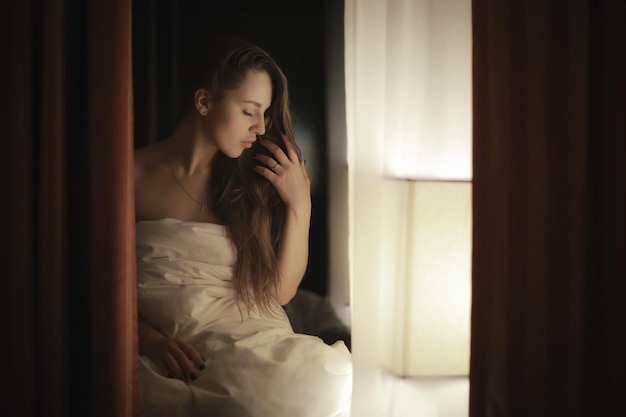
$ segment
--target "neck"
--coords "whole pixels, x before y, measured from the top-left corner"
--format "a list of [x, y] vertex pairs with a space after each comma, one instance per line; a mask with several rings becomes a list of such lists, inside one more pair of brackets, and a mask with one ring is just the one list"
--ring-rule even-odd
[[207, 174], [211, 167], [213, 159], [218, 151], [218, 149], [210, 138], [203, 134], [200, 125], [201, 121], [199, 117], [192, 115], [184, 119], [178, 126], [172, 135], [167, 140], [172, 165], [181, 168], [185, 175], [192, 176], [196, 174]]

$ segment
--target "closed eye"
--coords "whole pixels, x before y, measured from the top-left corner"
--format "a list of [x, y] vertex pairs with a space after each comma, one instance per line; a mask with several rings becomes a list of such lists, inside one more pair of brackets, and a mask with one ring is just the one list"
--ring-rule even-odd
[[253, 115], [253, 114], [244, 110], [243, 112], [244, 114], [245, 115], [249, 117], [252, 117]]

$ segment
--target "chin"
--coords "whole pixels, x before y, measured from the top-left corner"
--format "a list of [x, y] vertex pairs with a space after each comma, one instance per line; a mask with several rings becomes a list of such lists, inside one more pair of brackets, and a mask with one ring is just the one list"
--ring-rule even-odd
[[243, 150], [239, 150], [239, 151], [231, 149], [227, 150], [223, 150], [221, 151], [224, 155], [228, 157], [228, 158], [235, 159], [239, 158], [243, 154]]

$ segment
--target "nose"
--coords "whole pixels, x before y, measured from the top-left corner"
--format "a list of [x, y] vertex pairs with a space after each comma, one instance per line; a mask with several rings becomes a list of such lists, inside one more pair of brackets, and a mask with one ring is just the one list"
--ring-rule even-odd
[[263, 135], [265, 132], [265, 119], [263, 115], [259, 115], [255, 118], [255, 122], [254, 124], [251, 128], [250, 130], [257, 135]]

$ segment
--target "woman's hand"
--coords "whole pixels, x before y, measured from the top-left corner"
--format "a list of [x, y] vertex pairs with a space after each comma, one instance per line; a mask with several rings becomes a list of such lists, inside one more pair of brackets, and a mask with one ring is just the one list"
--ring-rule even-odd
[[186, 381], [195, 380], [198, 372], [204, 369], [204, 361], [199, 351], [195, 348], [182, 340], [168, 337], [154, 328], [149, 324], [140, 318], [139, 325], [140, 352], [148, 357], [157, 367], [161, 375]]
[[254, 157], [264, 165], [258, 165], [254, 168], [259, 174], [264, 176], [276, 189], [285, 204], [287, 209], [277, 254], [278, 268], [280, 282], [274, 295], [277, 302], [282, 305], [287, 304], [295, 294], [305, 272], [308, 260], [308, 245], [311, 209], [310, 180], [306, 171], [304, 161], [299, 160], [297, 152], [283, 136], [286, 147], [286, 153], [277, 145], [270, 141], [264, 140], [260, 143], [269, 150], [273, 157], [259, 154]]
[[287, 151], [287, 154], [277, 145], [271, 141], [262, 139], [260, 143], [270, 151], [274, 158], [262, 154], [258, 154], [254, 157], [263, 164], [255, 167], [256, 172], [265, 177], [275, 187], [287, 208], [298, 213], [310, 213], [311, 207], [310, 182], [305, 165], [304, 160], [300, 161], [296, 151], [283, 136]]

